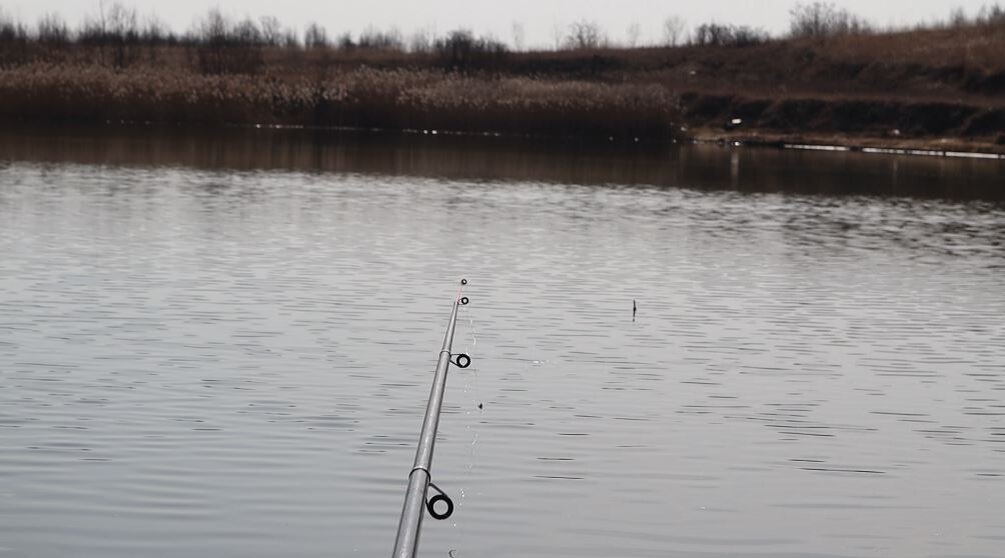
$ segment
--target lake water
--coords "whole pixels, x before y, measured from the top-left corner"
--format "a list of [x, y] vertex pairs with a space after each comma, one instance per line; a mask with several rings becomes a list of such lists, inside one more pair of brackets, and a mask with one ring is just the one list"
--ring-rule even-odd
[[411, 137], [267, 131], [202, 134], [112, 128], [103, 132], [25, 131], [0, 133], [0, 557], [389, 556], [440, 342], [459, 277], [470, 281], [453, 348], [473, 355], [472, 368], [451, 371], [432, 477], [458, 504], [449, 521], [425, 520], [420, 555], [448, 557], [1000, 557], [1005, 533], [1005, 163], [695, 146], [637, 148], [522, 142], [489, 138]]

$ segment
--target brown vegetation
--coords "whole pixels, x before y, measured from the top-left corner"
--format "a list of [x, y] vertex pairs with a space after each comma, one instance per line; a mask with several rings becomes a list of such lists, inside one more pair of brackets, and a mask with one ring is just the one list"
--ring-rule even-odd
[[98, 66], [73, 66], [35, 63], [0, 71], [0, 118], [78, 121], [183, 122], [193, 124], [250, 124], [324, 126], [572, 136], [667, 137], [675, 103], [667, 90], [656, 85], [635, 85], [509, 77], [471, 77], [436, 69], [333, 69], [318, 75], [246, 74], [207, 75], [180, 69], [138, 67], [124, 73]]
[[[359, 36], [330, 37], [324, 27], [312, 25], [302, 39], [272, 19], [232, 21], [213, 11], [188, 34], [176, 36], [154, 22], [140, 28], [135, 13], [117, 6], [74, 33], [56, 17], [47, 17], [34, 29], [0, 18], [0, 119], [21, 120], [183, 122], [197, 124], [276, 124], [629, 138], [669, 138], [694, 129], [715, 130], [734, 118], [742, 119], [742, 134], [798, 135], [887, 138], [960, 138], [999, 152], [1005, 140], [1005, 12], [993, 7], [977, 17], [928, 28], [881, 33], [851, 14], [819, 3], [794, 8], [790, 35], [778, 39], [749, 28], [703, 23], [681, 47], [613, 48], [592, 22], [574, 23], [561, 51], [511, 52], [503, 43], [459, 30], [438, 38], [419, 34], [406, 43], [400, 33], [369, 30]], [[667, 33], [668, 42], [681, 42], [679, 21]]]

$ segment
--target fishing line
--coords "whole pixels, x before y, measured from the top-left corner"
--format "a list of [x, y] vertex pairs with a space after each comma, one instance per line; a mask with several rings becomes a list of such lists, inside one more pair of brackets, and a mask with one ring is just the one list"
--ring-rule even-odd
[[[465, 378], [462, 389], [467, 401], [464, 414], [466, 418], [465, 430], [470, 433], [465, 477], [459, 490], [458, 507], [463, 508], [467, 493], [466, 486], [470, 484], [476, 464], [476, 448], [480, 434], [478, 426], [481, 420], [480, 416], [483, 405], [479, 399], [477, 386], [478, 374], [476, 367], [472, 367], [465, 370]], [[473, 313], [470, 309], [467, 313], [467, 330], [465, 338], [464, 354], [473, 355], [477, 345], [477, 329]], [[469, 548], [468, 539], [468, 532], [461, 520], [461, 525], [455, 520], [453, 527], [458, 530], [456, 548], [451, 550], [450, 557], [460, 549]]]
[[[478, 373], [477, 368], [469, 368], [466, 376], [464, 386], [464, 393], [468, 396], [470, 407], [465, 414], [469, 417], [469, 424], [465, 427], [472, 432], [472, 439], [469, 448], [469, 456], [468, 471], [472, 470], [474, 466], [475, 449], [479, 436], [477, 426], [480, 422], [480, 418], [473, 421], [474, 429], [470, 420], [472, 416], [480, 417], [484, 408], [483, 402], [479, 399], [478, 384]], [[474, 317], [469, 314], [468, 319], [468, 332], [465, 353], [471, 356], [477, 346], [477, 332]], [[477, 414], [474, 413], [477, 408]]]

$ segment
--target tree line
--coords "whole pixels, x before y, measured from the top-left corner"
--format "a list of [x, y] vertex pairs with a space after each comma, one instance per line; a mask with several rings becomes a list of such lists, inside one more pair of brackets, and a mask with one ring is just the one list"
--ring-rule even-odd
[[[93, 48], [104, 63], [117, 68], [124, 68], [141, 61], [156, 62], [161, 46], [184, 46], [188, 59], [204, 73], [255, 72], [263, 63], [263, 51], [272, 48], [298, 49], [308, 51], [360, 51], [421, 54], [432, 55], [449, 67], [483, 66], [499, 60], [513, 50], [524, 50], [524, 32], [522, 24], [513, 24], [511, 41], [507, 43], [489, 35], [477, 35], [469, 30], [458, 29], [439, 36], [427, 30], [420, 30], [407, 37], [398, 29], [382, 30], [371, 27], [356, 35], [350, 33], [332, 34], [320, 23], [311, 23], [301, 32], [283, 25], [276, 17], [234, 19], [226, 16], [218, 9], [211, 9], [187, 32], [177, 33], [155, 18], [141, 19], [135, 9], [115, 2], [73, 29], [57, 14], [44, 15], [32, 28], [0, 12], [0, 65], [28, 61], [76, 45]], [[629, 26], [622, 41], [614, 41], [599, 23], [583, 20], [554, 28], [554, 50], [583, 50], [648, 46], [747, 47], [778, 39], [824, 39], [846, 35], [873, 33], [879, 31], [863, 18], [831, 2], [797, 3], [790, 11], [789, 31], [781, 36], [773, 36], [765, 30], [748, 26], [708, 22], [689, 28], [683, 18], [676, 16], [666, 17], [661, 28], [662, 36], [658, 44], [640, 45], [641, 27], [636, 23]], [[946, 21], [933, 23], [928, 27], [1005, 24], [1005, 9], [994, 3], [969, 16], [961, 9], [954, 10]]]

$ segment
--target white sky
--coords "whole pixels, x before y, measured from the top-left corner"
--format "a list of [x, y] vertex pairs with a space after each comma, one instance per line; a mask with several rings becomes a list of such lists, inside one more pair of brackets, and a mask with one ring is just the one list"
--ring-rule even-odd
[[[371, 24], [382, 29], [397, 27], [407, 36], [416, 30], [426, 29], [441, 33], [462, 27], [512, 43], [514, 22], [522, 23], [526, 46], [553, 44], [557, 29], [564, 32], [570, 22], [584, 19], [599, 22], [612, 40], [623, 41], [631, 24], [639, 23], [643, 42], [660, 39], [663, 19], [672, 14], [685, 18], [689, 28], [708, 21], [750, 25], [774, 32], [787, 30], [789, 10], [797, 0], [703, 0], [698, 2], [638, 0], [217, 0], [208, 2], [200, 0], [123, 0], [124, 5], [136, 8], [141, 15], [155, 14], [176, 31], [186, 31], [210, 6], [236, 17], [271, 15], [278, 17], [284, 24], [300, 31], [310, 22], [319, 22], [333, 35], [349, 30], [355, 35]], [[962, 7], [971, 15], [990, 0], [835, 0], [836, 4], [881, 25], [898, 25], [945, 19], [953, 8]], [[0, 0], [0, 12], [31, 24], [43, 13], [57, 13], [73, 25], [98, 12], [101, 0]], [[103, 0], [106, 7], [115, 0]]]

